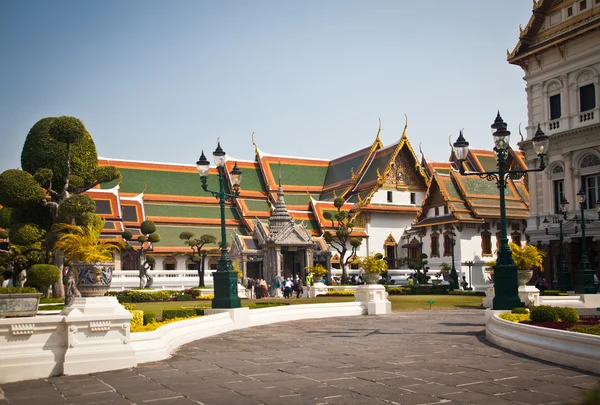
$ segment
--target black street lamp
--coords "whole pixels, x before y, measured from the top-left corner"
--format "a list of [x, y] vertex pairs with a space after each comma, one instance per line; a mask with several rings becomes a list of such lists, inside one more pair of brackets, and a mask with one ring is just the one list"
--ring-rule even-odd
[[455, 239], [456, 233], [455, 235], [454, 230], [451, 230], [450, 234], [451, 238], [451, 245], [452, 263], [450, 275], [450, 289], [455, 290], [459, 289], [458, 279], [458, 275], [455, 266], [455, 257], [454, 253], [455, 243]]
[[547, 218], [544, 219], [543, 224], [545, 229], [545, 233], [548, 235], [558, 236], [560, 245], [560, 260], [561, 262], [560, 267], [557, 273], [557, 289], [564, 291], [568, 291], [572, 289], [571, 282], [571, 277], [566, 265], [565, 259], [564, 240], [564, 236], [579, 232], [576, 225], [574, 232], [567, 233], [563, 232], [563, 224], [567, 219], [569, 201], [563, 196], [560, 203], [560, 213], [562, 217], [558, 216], [559, 229], [559, 233], [549, 233], [549, 222]]
[[226, 155], [219, 143], [213, 154], [215, 163], [218, 169], [219, 183], [219, 190], [218, 192], [207, 189], [207, 177], [209, 170], [209, 162], [202, 151], [200, 158], [196, 163], [198, 172], [200, 176], [203, 190], [210, 193], [219, 200], [221, 217], [221, 256], [217, 265], [217, 271], [213, 274], [214, 280], [214, 297], [212, 301], [212, 308], [241, 308], [241, 302], [238, 296], [237, 281], [238, 276], [233, 269], [232, 262], [227, 253], [226, 227], [225, 216], [225, 201], [239, 196], [239, 190], [242, 174], [236, 163], [230, 173], [233, 189], [232, 193], [227, 192], [229, 189], [226, 183], [226, 173], [225, 169]]
[[[580, 265], [575, 275], [575, 281], [574, 292], [578, 294], [596, 294], [597, 292], [593, 282], [594, 274], [587, 257], [586, 240], [586, 223], [596, 222], [596, 219], [585, 219], [585, 213], [586, 191], [582, 180], [581, 188], [577, 194], [580, 206], [581, 214], [580, 220], [576, 215], [573, 221], [578, 224], [581, 224], [582, 237], [581, 248], [581, 260]], [[598, 215], [598, 220], [600, 220], [600, 201], [597, 201], [595, 205]]]
[[463, 136], [462, 131], [454, 145], [454, 152], [460, 164], [459, 170], [461, 175], [476, 175], [489, 181], [495, 181], [499, 189], [500, 205], [501, 239], [496, 265], [494, 267], [494, 282], [495, 296], [493, 300], [493, 308], [499, 310], [509, 310], [523, 305], [518, 295], [518, 287], [517, 268], [512, 258], [511, 250], [508, 244], [506, 215], [505, 192], [509, 179], [518, 179], [528, 172], [536, 172], [544, 170], [546, 166], [545, 159], [549, 143], [549, 137], [544, 134], [539, 125], [532, 141], [535, 152], [540, 158], [540, 165], [539, 169], [519, 170], [511, 170], [505, 166], [508, 157], [510, 133], [505, 123], [498, 112], [497, 116], [491, 128], [495, 130], [493, 134], [498, 171], [485, 172], [465, 172], [463, 163], [468, 156], [469, 144]]

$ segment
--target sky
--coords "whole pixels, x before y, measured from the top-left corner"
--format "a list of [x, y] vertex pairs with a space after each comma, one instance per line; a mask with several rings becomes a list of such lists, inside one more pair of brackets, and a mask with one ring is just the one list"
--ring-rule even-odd
[[526, 95], [522, 69], [506, 62], [506, 52], [518, 44], [519, 24], [525, 27], [531, 15], [531, 0], [392, 0], [229, 0], [125, 1], [3, 0], [0, 4], [0, 171], [20, 167], [20, 154], [29, 129], [41, 118], [65, 115], [79, 117], [93, 137], [100, 157], [119, 159], [194, 164], [203, 149], [210, 158], [218, 137], [229, 157], [242, 160], [254, 160], [253, 134], [259, 149], [267, 154], [332, 159], [372, 144], [381, 118], [381, 139], [385, 146], [398, 141], [408, 116], [407, 136], [416, 152], [420, 146], [427, 159], [441, 161], [449, 159], [448, 136], [454, 142], [461, 128], [473, 148], [492, 149], [491, 125], [499, 109], [517, 144], [519, 124], [527, 125]]

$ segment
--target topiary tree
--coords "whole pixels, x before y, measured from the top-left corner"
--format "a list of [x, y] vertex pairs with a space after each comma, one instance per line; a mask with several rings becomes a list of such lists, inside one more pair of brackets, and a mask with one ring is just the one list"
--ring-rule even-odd
[[427, 275], [427, 271], [431, 268], [427, 266], [428, 262], [427, 258], [428, 258], [427, 254], [422, 253], [419, 259], [414, 260], [409, 262], [408, 267], [416, 271], [417, 282], [420, 284], [426, 284], [431, 277]]
[[130, 253], [135, 254], [136, 267], [139, 269], [140, 288], [150, 288], [153, 283], [153, 279], [149, 272], [151, 266], [147, 256], [147, 252], [152, 249], [154, 244], [160, 242], [160, 235], [156, 231], [156, 227], [153, 221], [147, 220], [142, 222], [140, 229], [141, 234], [137, 237], [137, 241], [140, 244], [138, 248], [134, 247], [131, 243], [133, 239], [133, 233], [127, 229], [121, 235], [128, 245]]
[[47, 264], [35, 264], [27, 271], [27, 281], [26, 286], [30, 286], [34, 287], [39, 291], [43, 293], [45, 298], [47, 297], [50, 286], [59, 280], [61, 276], [61, 273], [59, 268], [53, 265]]
[[[347, 266], [350, 261], [355, 255], [356, 251], [362, 243], [361, 239], [352, 237], [351, 234], [356, 224], [356, 214], [342, 209], [345, 201], [340, 197], [334, 198], [334, 206], [338, 212], [325, 211], [323, 214], [324, 218], [331, 221], [331, 227], [335, 229], [335, 233], [328, 231], [323, 232], [323, 237], [326, 242], [338, 252], [340, 259], [340, 263], [342, 270], [342, 284], [346, 284], [348, 280], [347, 273]], [[346, 254], [350, 248], [351, 253], [346, 259]]]
[[207, 244], [213, 244], [217, 243], [216, 237], [212, 235], [206, 234], [202, 235], [198, 238], [194, 238], [195, 234], [189, 231], [185, 231], [179, 234], [179, 238], [184, 241], [185, 244], [191, 248], [192, 252], [192, 261], [197, 261], [193, 259], [198, 255], [199, 261], [197, 270], [199, 278], [199, 287], [205, 287], [204, 278], [205, 273], [204, 268], [205, 259], [209, 252], [205, 250], [202, 250], [203, 246]]
[[[41, 119], [29, 130], [21, 155], [21, 164], [23, 170], [8, 170], [0, 175], [0, 206], [12, 208], [10, 223], [3, 228], [21, 227], [26, 224], [35, 225], [46, 232], [37, 232], [45, 246], [46, 261], [51, 261], [52, 242], [55, 238], [51, 229], [51, 225], [62, 222], [87, 226], [87, 221], [95, 211], [95, 205], [91, 197], [81, 194], [99, 184], [119, 178], [120, 174], [115, 167], [98, 167], [97, 152], [92, 138], [81, 121], [74, 117], [61, 116]], [[60, 251], [55, 253], [53, 259], [56, 266], [62, 269], [63, 259]], [[63, 296], [61, 281], [54, 286], [56, 296]], [[11, 231], [8, 236], [19, 234]], [[28, 227], [29, 232], [34, 228]]]

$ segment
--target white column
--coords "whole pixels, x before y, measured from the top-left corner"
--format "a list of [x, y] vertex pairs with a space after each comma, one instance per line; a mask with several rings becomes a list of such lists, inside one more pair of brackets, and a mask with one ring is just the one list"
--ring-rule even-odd
[[570, 207], [574, 207], [576, 202], [575, 195], [577, 191], [574, 190], [573, 177], [572, 156], [572, 152], [567, 152], [563, 154], [564, 172], [564, 194], [565, 198], [569, 201]]
[[542, 173], [542, 208], [544, 213], [546, 213], [550, 212], [550, 207], [549, 192], [550, 186], [548, 172], [547, 174], [548, 169], [545, 169]]
[[532, 92], [533, 90], [531, 85], [526, 88], [527, 98], [528, 120], [529, 126], [533, 129], [527, 130], [526, 139], [530, 139], [529, 132], [534, 133], [534, 129], [535, 124], [533, 121], [533, 101]]
[[165, 257], [163, 256], [155, 256], [156, 261], [155, 265], [155, 269], [159, 270], [163, 270], [164, 268], [164, 261]]
[[247, 276], [247, 259], [244, 255], [242, 258], [242, 267], [243, 277], [246, 278]]
[[186, 256], [177, 256], [176, 259], [176, 269], [179, 270], [187, 270], [186, 264], [188, 257]]
[[282, 263], [281, 264], [282, 259], [281, 251], [280, 247], [277, 247], [276, 250], [276, 266], [277, 275], [281, 277]]
[[[571, 98], [570, 96], [568, 75], [566, 74], [560, 77], [563, 82], [563, 87], [564, 103], [562, 103], [565, 107], [562, 113], [562, 117], [569, 117], [572, 112], [576, 112], [577, 110], [571, 103], [570, 99], [575, 99], [575, 97]], [[570, 117], [569, 119], [568, 129], [572, 128]]]
[[[538, 204], [537, 193], [537, 172], [533, 172], [528, 174], [529, 189], [530, 199], [530, 217], [535, 217], [538, 212], [539, 212], [537, 204]], [[537, 159], [532, 159], [528, 161], [528, 167], [531, 168], [537, 167]]]

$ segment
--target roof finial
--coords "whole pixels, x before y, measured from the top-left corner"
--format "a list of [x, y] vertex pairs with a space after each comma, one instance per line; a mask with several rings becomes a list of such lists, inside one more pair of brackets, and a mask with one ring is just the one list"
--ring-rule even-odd
[[382, 127], [382, 123], [380, 118], [378, 117], [379, 124], [377, 133], [376, 138], [376, 142], [381, 142], [380, 138], [380, 134]]
[[421, 160], [425, 159], [424, 158], [424, 154], [422, 150], [422, 142], [420, 142], [419, 145], [419, 152], [421, 156]]
[[252, 132], [251, 137], [253, 146], [255, 147], [255, 154], [258, 154], [258, 148], [255, 142], [254, 137], [254, 132]]
[[402, 138], [406, 138], [406, 132], [408, 124], [408, 118], [406, 114], [404, 114], [405, 116], [405, 124], [402, 136]]
[[523, 141], [525, 140], [522, 133], [521, 132], [521, 123], [519, 123], [519, 134], [521, 138], [521, 142], [525, 142]]
[[281, 187], [281, 161], [279, 161], [278, 164], [279, 173], [277, 174], [279, 175], [278, 182], [280, 189]]

